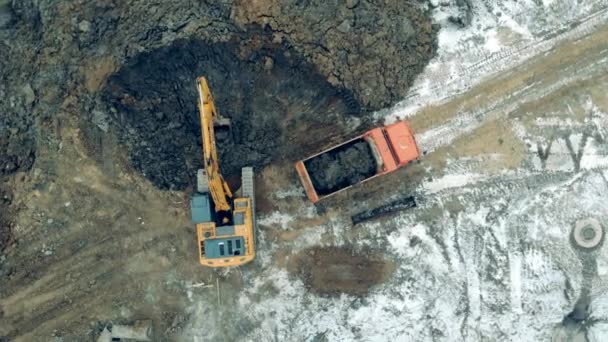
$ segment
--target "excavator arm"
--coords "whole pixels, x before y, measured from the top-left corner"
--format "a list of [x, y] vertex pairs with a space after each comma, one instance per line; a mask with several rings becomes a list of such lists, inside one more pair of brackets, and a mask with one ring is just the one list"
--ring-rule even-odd
[[238, 266], [252, 261], [255, 257], [255, 183], [253, 167], [243, 167], [241, 171], [241, 189], [238, 194], [233, 194], [220, 172], [216, 142], [216, 127], [229, 124], [229, 120], [222, 118], [215, 107], [212, 95], [205, 77], [199, 77], [196, 81], [199, 98], [198, 104], [200, 115], [203, 157], [203, 168], [197, 171], [197, 190], [191, 198], [192, 220], [196, 228], [198, 244], [199, 260], [202, 265], [210, 267], [219, 267]]
[[230, 211], [231, 207], [230, 201], [232, 200], [233, 195], [228, 185], [220, 173], [217, 149], [215, 141], [214, 121], [220, 117], [215, 107], [212, 95], [205, 77], [199, 77], [197, 80], [197, 87], [199, 95], [199, 102], [198, 104], [200, 116], [203, 153], [204, 170], [207, 178], [209, 191], [214, 203], [215, 212]]

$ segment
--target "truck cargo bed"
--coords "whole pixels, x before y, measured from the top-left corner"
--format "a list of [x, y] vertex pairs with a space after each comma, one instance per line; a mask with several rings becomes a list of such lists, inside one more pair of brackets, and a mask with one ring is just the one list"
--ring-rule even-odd
[[313, 157], [305, 161], [304, 164], [309, 174], [312, 183], [318, 195], [323, 196], [333, 193], [360, 182], [377, 174], [378, 167], [369, 143], [362, 138], [358, 138], [347, 143], [336, 147]]

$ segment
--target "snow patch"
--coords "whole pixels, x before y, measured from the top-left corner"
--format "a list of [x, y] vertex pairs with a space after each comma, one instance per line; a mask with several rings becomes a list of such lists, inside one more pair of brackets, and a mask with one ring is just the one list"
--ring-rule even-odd
[[431, 194], [437, 193], [444, 190], [457, 187], [462, 187], [468, 185], [474, 184], [474, 183], [485, 179], [488, 177], [480, 174], [467, 173], [469, 174], [449, 174], [437, 179], [423, 183], [423, 187], [426, 193]]

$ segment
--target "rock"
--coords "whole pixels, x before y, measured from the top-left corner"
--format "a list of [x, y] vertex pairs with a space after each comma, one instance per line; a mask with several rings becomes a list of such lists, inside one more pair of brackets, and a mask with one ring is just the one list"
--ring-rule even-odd
[[359, 0], [346, 0], [346, 7], [349, 9], [353, 9], [359, 5]]
[[182, 123], [178, 121], [172, 121], [172, 123], [171, 121], [167, 127], [169, 129], [173, 129], [178, 128], [182, 126]]
[[[313, 10], [303, 9], [299, 2], [269, 2], [269, 6], [247, 6], [247, 2], [234, 6], [235, 20], [239, 26], [245, 27], [252, 24], [264, 25], [268, 15], [272, 14], [272, 29], [285, 32], [285, 41], [303, 52], [307, 60], [314, 62], [325, 78], [334, 75], [341, 80], [340, 85], [353, 93], [353, 97], [360, 106], [355, 112], [365, 115], [366, 111], [379, 109], [390, 105], [403, 98], [416, 77], [436, 51], [436, 34], [440, 27], [433, 27], [429, 11], [422, 10], [416, 6], [404, 6], [400, 1], [389, 1], [377, 2], [354, 0], [345, 0], [337, 2], [322, 2]], [[364, 57], [365, 63], [358, 63], [356, 68], [340, 56], [341, 50]], [[376, 84], [371, 93], [367, 92], [367, 79]], [[343, 39], [355, 30], [359, 36], [355, 39]], [[389, 68], [392, 72], [386, 73], [377, 71]], [[442, 0], [441, 2], [453, 2], [457, 0]], [[415, 63], [402, 63], [413, 59]], [[417, 50], [418, 45], [423, 45], [423, 49]], [[336, 29], [327, 31], [331, 26]]]
[[413, 26], [411, 22], [411, 20], [406, 17], [405, 17], [401, 19], [401, 34], [405, 37], [410, 37], [415, 35], [416, 31]]
[[152, 320], [141, 320], [135, 322], [132, 326], [123, 325], [112, 325], [111, 337], [114, 339], [127, 339], [139, 341], [152, 341]]
[[12, 12], [10, 6], [10, 1], [7, 1], [3, 0], [5, 1], [0, 1], [0, 29], [9, 27], [10, 23], [12, 22], [13, 18]]
[[109, 129], [109, 121], [108, 117], [104, 112], [97, 110], [93, 110], [92, 115], [92, 122], [101, 130], [105, 133], [107, 133]]
[[36, 99], [35, 93], [34, 92], [30, 84], [28, 82], [22, 89], [23, 94], [26, 107], [31, 108]]
[[79, 30], [84, 33], [90, 32], [92, 24], [88, 21], [86, 20], [82, 20], [78, 25]]
[[347, 33], [351, 31], [351, 29], [352, 29], [350, 20], [344, 20], [337, 28], [337, 30], [343, 33]]
[[270, 57], [265, 57], [264, 60], [264, 69], [268, 71], [272, 70], [272, 69], [274, 65], [274, 60]]

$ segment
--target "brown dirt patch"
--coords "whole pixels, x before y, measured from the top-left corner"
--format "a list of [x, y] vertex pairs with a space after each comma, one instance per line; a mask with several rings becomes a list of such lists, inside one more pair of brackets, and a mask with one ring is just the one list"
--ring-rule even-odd
[[96, 60], [92, 63], [83, 66], [81, 70], [84, 75], [85, 79], [85, 86], [89, 92], [93, 93], [100, 89], [110, 74], [112, 74], [117, 69], [116, 62], [111, 58], [105, 57]]
[[386, 281], [395, 268], [394, 262], [386, 260], [380, 253], [360, 253], [348, 248], [340, 247], [315, 247], [300, 252], [296, 257], [292, 259], [298, 275], [302, 277], [305, 284], [310, 291], [320, 294], [333, 296], [344, 293], [357, 296], [365, 296], [372, 287]]

